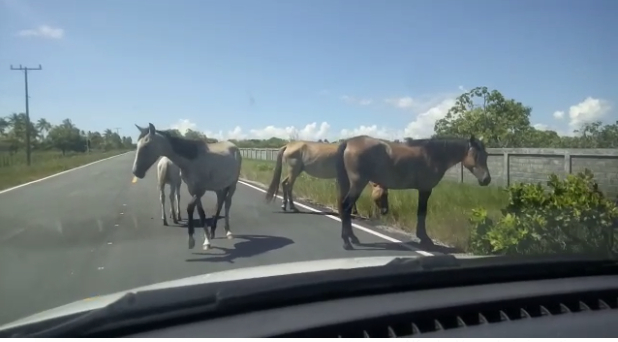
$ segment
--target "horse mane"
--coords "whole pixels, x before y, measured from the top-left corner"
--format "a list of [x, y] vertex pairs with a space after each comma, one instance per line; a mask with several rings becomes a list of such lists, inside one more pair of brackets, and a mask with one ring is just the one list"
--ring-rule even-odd
[[468, 149], [469, 144], [471, 144], [477, 149], [481, 150], [485, 150], [485, 147], [481, 140], [475, 139], [471, 142], [470, 139], [454, 137], [431, 137], [433, 138], [421, 139], [406, 139], [404, 144], [411, 147], [424, 147], [430, 150], [440, 150], [456, 148], [460, 147]]
[[205, 141], [201, 140], [195, 140], [177, 136], [173, 135], [168, 131], [159, 131], [155, 131], [166, 138], [170, 144], [174, 152], [184, 158], [191, 160], [195, 159], [198, 157], [200, 149], [204, 149], [207, 150], [207, 145]]

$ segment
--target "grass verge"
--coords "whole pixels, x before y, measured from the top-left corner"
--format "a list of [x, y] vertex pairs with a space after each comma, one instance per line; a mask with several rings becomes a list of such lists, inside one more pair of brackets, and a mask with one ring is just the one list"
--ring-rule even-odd
[[[504, 207], [508, 200], [507, 194], [499, 187], [483, 187], [447, 181], [442, 181], [434, 190], [429, 200], [427, 221], [427, 231], [431, 238], [453, 247], [466, 251], [469, 234], [469, 224], [468, 219], [472, 208], [485, 207], [492, 216], [500, 214], [500, 209]], [[378, 219], [382, 224], [401, 229], [415, 234], [418, 195], [416, 190], [389, 190], [390, 213], [384, 217], [380, 217], [369, 197], [369, 188], [365, 190], [357, 205], [360, 215], [371, 218]], [[334, 180], [324, 180], [311, 177], [303, 172], [296, 183], [294, 189], [295, 198], [306, 200], [333, 208], [336, 206], [336, 186]], [[274, 162], [248, 159], [243, 159], [241, 176], [244, 178], [264, 184], [270, 184], [274, 168]]]
[[[31, 160], [32, 162], [29, 168], [25, 163], [25, 157], [23, 162], [6, 163], [0, 167], [0, 190], [5, 189], [32, 181], [60, 172], [103, 159], [127, 152], [127, 150], [116, 150], [118, 151], [97, 152], [93, 152], [89, 154], [82, 153], [63, 156], [58, 152], [33, 152]], [[21, 160], [21, 158], [11, 158], [11, 160]]]

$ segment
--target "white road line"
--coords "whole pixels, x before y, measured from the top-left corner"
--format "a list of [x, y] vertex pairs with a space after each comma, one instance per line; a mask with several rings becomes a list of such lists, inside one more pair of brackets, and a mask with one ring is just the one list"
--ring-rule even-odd
[[[360, 230], [388, 241], [395, 243], [399, 243], [406, 248], [407, 248], [424, 256], [433, 256], [434, 254], [424, 251], [413, 248], [403, 243], [402, 241], [380, 233], [368, 228], [362, 226], [355, 223], [351, 223], [353, 227]], [[267, 191], [261, 188], [247, 182], [239, 180], [239, 183], [251, 188], [259, 191], [265, 194]], [[325, 213], [322, 211], [314, 208], [307, 205], [301, 203], [295, 202], [295, 206], [296, 205], [311, 211], [321, 213]], [[336, 221], [341, 222], [340, 218], [332, 215], [323, 215], [326, 217]], [[274, 196], [282, 200], [282, 196], [276, 195]]]
[[5, 242], [26, 231], [26, 229], [22, 228], [21, 228], [2, 236], [0, 236], [0, 242]]
[[124, 155], [128, 153], [134, 152], [133, 150], [128, 152], [116, 155], [103, 159], [98, 160], [90, 163], [73, 168], [42, 178], [26, 183], [22, 184], [0, 191], [0, 195], [1, 194], [14, 190], [33, 184], [39, 182], [64, 174], [73, 171], [83, 168], [105, 161]]

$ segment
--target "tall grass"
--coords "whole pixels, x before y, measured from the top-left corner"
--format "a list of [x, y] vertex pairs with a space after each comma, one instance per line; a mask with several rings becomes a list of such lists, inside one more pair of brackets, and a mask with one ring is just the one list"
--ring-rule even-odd
[[[427, 231], [431, 238], [463, 250], [466, 250], [469, 233], [469, 226], [468, 219], [472, 208], [481, 207], [488, 209], [491, 215], [500, 215], [500, 209], [506, 205], [509, 196], [500, 188], [492, 186], [486, 187], [464, 184], [443, 180], [434, 190], [429, 200], [428, 213], [426, 221]], [[389, 197], [390, 213], [382, 218], [369, 198], [370, 192], [367, 187], [357, 204], [360, 215], [377, 219], [382, 223], [389, 226], [396, 227], [414, 234], [417, 220], [418, 193], [414, 190], [389, 190]], [[336, 208], [336, 186], [334, 180], [325, 180], [314, 178], [303, 172], [297, 181], [294, 187], [295, 198], [309, 200], [332, 208]], [[274, 168], [274, 162], [248, 159], [243, 159], [242, 176], [247, 179], [259, 182], [266, 185], [270, 183]], [[285, 168], [282, 177], [285, 177]]]
[[0, 153], [0, 190], [35, 180], [63, 171], [122, 153], [129, 151], [127, 150], [119, 150], [115, 151], [91, 151], [91, 153], [71, 153], [63, 156], [59, 151], [33, 151], [31, 158], [31, 164], [28, 168], [26, 161], [26, 156], [24, 152], [12, 154], [4, 153]]

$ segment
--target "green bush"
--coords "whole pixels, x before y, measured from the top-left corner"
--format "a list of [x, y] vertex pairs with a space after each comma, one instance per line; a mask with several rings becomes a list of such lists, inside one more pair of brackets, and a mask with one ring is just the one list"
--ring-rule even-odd
[[613, 201], [607, 198], [600, 192], [592, 174], [589, 170], [573, 175], [568, 175], [563, 181], [553, 173], [549, 178], [547, 190], [540, 184], [515, 184], [506, 189], [510, 196], [509, 204], [502, 210], [502, 217], [494, 221], [484, 209], [474, 209], [470, 220], [472, 227], [469, 243], [471, 251], [476, 254], [538, 254], [561, 253], [615, 253], [615, 223], [618, 218], [618, 209]]

